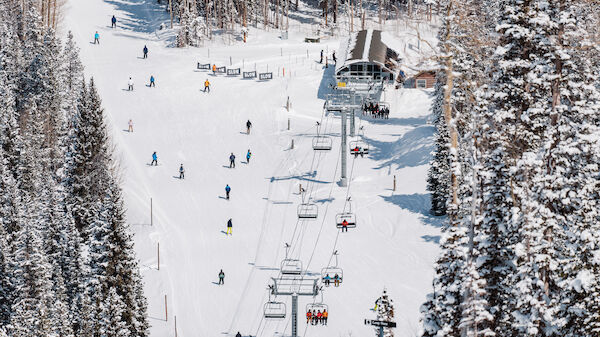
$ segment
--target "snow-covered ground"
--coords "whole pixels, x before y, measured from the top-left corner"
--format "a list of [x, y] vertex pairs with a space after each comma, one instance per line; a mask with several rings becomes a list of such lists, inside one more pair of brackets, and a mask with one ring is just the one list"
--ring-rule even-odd
[[[70, 0], [65, 26], [73, 31], [80, 46], [87, 76], [93, 76], [99, 89], [122, 168], [128, 220], [135, 234], [136, 250], [141, 261], [152, 326], [152, 336], [173, 336], [176, 315], [178, 336], [233, 336], [238, 330], [244, 335], [272, 336], [276, 333], [290, 334], [290, 318], [272, 322], [262, 318], [263, 305], [268, 299], [267, 287], [285, 255], [284, 243], [291, 243], [290, 257], [301, 259], [308, 273], [316, 275], [332, 261], [332, 251], [339, 251], [339, 265], [344, 271], [344, 284], [338, 288], [324, 288], [323, 301], [329, 305], [329, 323], [327, 327], [305, 325], [303, 310], [313, 298], [300, 298], [300, 334], [304, 336], [368, 336], [374, 333], [362, 320], [375, 317], [370, 309], [385, 287], [395, 303], [396, 336], [414, 336], [417, 329], [420, 305], [431, 288], [434, 259], [438, 252], [439, 220], [428, 214], [429, 198], [425, 189], [434, 128], [429, 122], [430, 93], [418, 90], [388, 91], [384, 94], [391, 107], [390, 120], [357, 119], [357, 126], [364, 126], [364, 137], [372, 149], [366, 158], [348, 157], [349, 188], [340, 187], [340, 117], [323, 115], [322, 107], [334, 67], [326, 69], [316, 63], [320, 49], [337, 49], [340, 40], [329, 40], [320, 44], [303, 44], [303, 34], [291, 32], [288, 40], [281, 41], [277, 33], [251, 30], [248, 43], [215, 44], [202, 48], [179, 49], [169, 48], [169, 32], [156, 31], [167, 15], [155, 6], [155, 0]], [[247, 70], [274, 71], [274, 80], [264, 82], [210, 74], [195, 69], [198, 61], [229, 66], [230, 62]], [[335, 215], [342, 210], [347, 195], [351, 197], [359, 225], [347, 233], [339, 233], [335, 226]], [[319, 207], [319, 218], [314, 221], [297, 221], [296, 208], [301, 201], [298, 184], [305, 186], [308, 195]], [[310, 145], [319, 120], [323, 131], [335, 139], [332, 151], [315, 153]], [[220, 268], [226, 273], [225, 286], [216, 285]], [[233, 236], [224, 235], [228, 218], [233, 220]], [[230, 152], [237, 156], [235, 170], [227, 167]], [[159, 167], [149, 167], [153, 151], [157, 151]], [[184, 181], [177, 178], [180, 163], [187, 169]], [[245, 123], [249, 118], [254, 124], [250, 135], [245, 135]], [[110, 29], [111, 15], [117, 16], [119, 29]], [[224, 200], [226, 183], [232, 187], [231, 200]], [[201, 92], [206, 78], [211, 82], [211, 93]], [[129, 76], [135, 81], [135, 91], [126, 91]], [[100, 45], [92, 44], [94, 31], [100, 32]], [[150, 75], [156, 77], [156, 88], [147, 87]], [[141, 59], [144, 44], [150, 49], [148, 59]], [[244, 163], [247, 149], [254, 153], [250, 163]], [[127, 132], [128, 119], [133, 119], [134, 133]], [[150, 226], [150, 197], [153, 201], [153, 226]], [[289, 112], [284, 108], [288, 95], [293, 106]], [[168, 302], [168, 321], [165, 321], [165, 294]], [[392, 192], [393, 176], [397, 176], [397, 190]], [[158, 270], [157, 246], [160, 242], [160, 270]]]

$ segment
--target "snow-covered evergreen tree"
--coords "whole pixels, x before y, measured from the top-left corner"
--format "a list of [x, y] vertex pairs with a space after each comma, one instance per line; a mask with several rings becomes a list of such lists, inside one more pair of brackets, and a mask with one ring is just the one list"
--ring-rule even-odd
[[[386, 289], [384, 289], [382, 295], [376, 300], [377, 306], [377, 311], [376, 309], [377, 316], [377, 320], [392, 322], [394, 321], [394, 307], [393, 300], [389, 296]], [[392, 328], [384, 328], [384, 337], [393, 337], [394, 335]], [[376, 332], [379, 333], [379, 328], [376, 328]]]

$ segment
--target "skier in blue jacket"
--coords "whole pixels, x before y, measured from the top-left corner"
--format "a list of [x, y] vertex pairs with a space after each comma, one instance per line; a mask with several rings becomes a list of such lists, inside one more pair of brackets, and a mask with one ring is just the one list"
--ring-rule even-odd
[[157, 156], [156, 152], [153, 152], [152, 157], [151, 167], [153, 165], [157, 166]]
[[117, 21], [115, 16], [113, 14], [111, 21], [111, 28], [116, 28], [116, 23]]
[[94, 35], [94, 44], [98, 43], [99, 45], [99, 34], [97, 30]]
[[231, 189], [231, 187], [227, 184], [225, 188], [226, 194], [226, 199], [229, 200], [229, 196]]
[[149, 88], [150, 87], [155, 87], [155, 79], [153, 75], [151, 75], [150, 80]]
[[249, 148], [246, 155], [246, 160], [249, 165], [249, 163], [250, 159], [252, 154]]

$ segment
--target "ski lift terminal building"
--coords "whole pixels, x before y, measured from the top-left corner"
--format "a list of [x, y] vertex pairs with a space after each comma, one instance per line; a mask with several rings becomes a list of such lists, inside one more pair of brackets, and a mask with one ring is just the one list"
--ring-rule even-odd
[[341, 81], [366, 80], [389, 79], [390, 82], [396, 78], [398, 70], [398, 64], [399, 58], [397, 53], [382, 42], [381, 34], [381, 30], [364, 30], [351, 34], [348, 38], [342, 40], [339, 51], [341, 58], [336, 66], [335, 73], [337, 81]]

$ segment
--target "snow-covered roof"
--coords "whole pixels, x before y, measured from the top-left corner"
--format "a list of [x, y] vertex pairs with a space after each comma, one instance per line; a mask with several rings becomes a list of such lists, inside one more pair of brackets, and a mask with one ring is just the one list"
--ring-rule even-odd
[[335, 72], [337, 72], [341, 69], [349, 64], [357, 62], [368, 62], [377, 63], [385, 67], [388, 47], [382, 42], [380, 30], [370, 30], [363, 30], [356, 33], [352, 33], [348, 38], [342, 40], [339, 51], [342, 58], [342, 62], [339, 62]]

